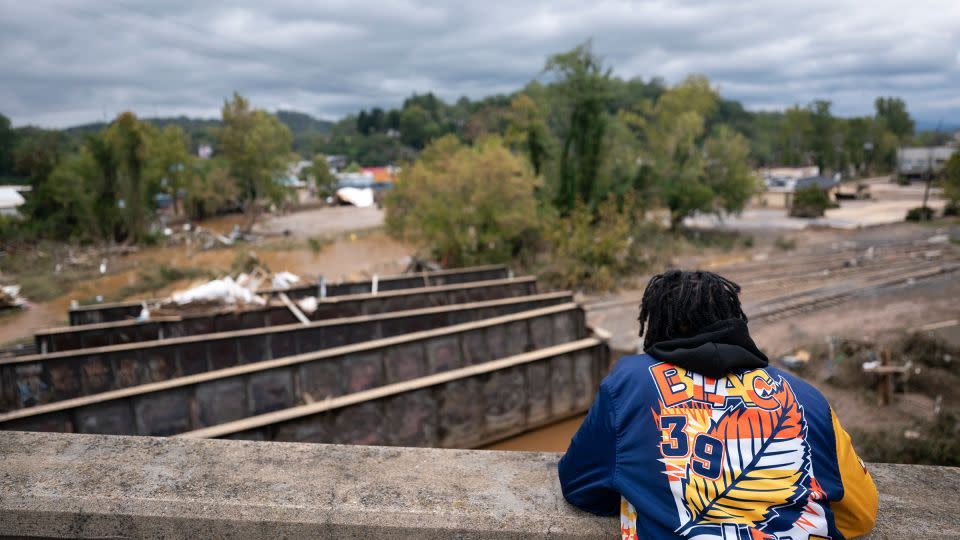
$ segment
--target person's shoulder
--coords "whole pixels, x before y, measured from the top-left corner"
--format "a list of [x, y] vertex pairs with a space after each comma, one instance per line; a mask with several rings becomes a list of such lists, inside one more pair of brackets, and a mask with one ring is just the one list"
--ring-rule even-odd
[[605, 378], [602, 383], [608, 390], [612, 390], [627, 384], [632, 384], [636, 383], [638, 377], [649, 377], [649, 368], [658, 362], [647, 354], [636, 354], [634, 355], [627, 355], [620, 358]]
[[787, 382], [794, 393], [801, 402], [809, 404], [816, 403], [822, 406], [830, 407], [828, 401], [824, 395], [815, 386], [798, 376], [785, 370], [776, 367], [772, 365], [764, 368], [766, 372]]

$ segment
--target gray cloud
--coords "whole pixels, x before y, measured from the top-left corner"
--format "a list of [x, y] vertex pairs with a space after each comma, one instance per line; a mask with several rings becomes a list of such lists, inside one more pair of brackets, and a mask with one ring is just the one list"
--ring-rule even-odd
[[538, 75], [546, 57], [592, 37], [596, 49], [622, 78], [662, 76], [675, 83], [690, 73], [705, 73], [725, 96], [742, 100], [749, 109], [779, 108], [820, 98], [832, 100], [837, 115], [869, 114], [876, 95], [902, 95], [916, 118], [960, 124], [960, 4], [954, 0], [903, 1], [815, 0], [793, 3], [770, 1], [536, 2], [493, 0], [442, 3], [413, 0], [236, 1], [0, 0], [0, 110], [18, 125], [29, 123], [57, 127], [109, 118], [127, 108], [145, 116], [182, 114], [215, 117], [224, 97], [236, 89], [266, 109], [292, 108], [330, 119], [370, 106], [394, 107], [412, 92], [432, 91], [447, 99], [512, 91]]

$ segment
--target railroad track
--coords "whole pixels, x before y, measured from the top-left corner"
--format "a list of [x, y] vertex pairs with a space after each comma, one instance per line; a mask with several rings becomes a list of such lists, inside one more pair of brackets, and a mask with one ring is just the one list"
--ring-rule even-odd
[[[844, 245], [841, 249], [834, 249], [783, 256], [777, 261], [768, 263], [764, 261], [715, 268], [739, 283], [745, 292], [745, 308], [752, 321], [771, 322], [804, 313], [827, 308], [841, 303], [856, 295], [931, 278], [960, 270], [960, 251], [950, 245], [932, 245], [922, 241], [892, 241]], [[603, 311], [640, 303], [643, 294], [637, 294], [612, 300], [598, 300], [584, 304], [589, 311]]]

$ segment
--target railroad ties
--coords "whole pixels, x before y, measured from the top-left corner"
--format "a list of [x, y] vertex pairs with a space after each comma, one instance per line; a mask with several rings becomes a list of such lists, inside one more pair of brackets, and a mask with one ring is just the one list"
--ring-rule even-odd
[[38, 333], [37, 340], [56, 352], [0, 359], [0, 429], [13, 430], [235, 438], [267, 440], [458, 447], [474, 447], [586, 411], [610, 362], [609, 347], [586, 326], [584, 312], [569, 292], [538, 293], [534, 278], [510, 277], [502, 266], [455, 271], [387, 279], [390, 289], [358, 294], [355, 289], [369, 283], [343, 284], [341, 293], [319, 300], [317, 310], [306, 324], [293, 321], [274, 305], [232, 313], [214, 312], [150, 321], [117, 321], [67, 327]]

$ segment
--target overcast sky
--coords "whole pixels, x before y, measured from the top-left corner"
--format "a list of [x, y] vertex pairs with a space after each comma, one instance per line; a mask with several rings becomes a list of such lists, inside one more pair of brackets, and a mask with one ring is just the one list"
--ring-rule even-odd
[[30, 123], [54, 128], [111, 118], [127, 108], [142, 116], [217, 116], [224, 97], [236, 89], [262, 108], [299, 110], [330, 120], [368, 106], [394, 107], [412, 92], [432, 91], [447, 99], [511, 92], [538, 75], [548, 54], [567, 50], [588, 38], [619, 77], [662, 76], [671, 84], [694, 72], [706, 74], [724, 96], [741, 100], [750, 109], [779, 108], [820, 98], [833, 100], [836, 115], [868, 114], [877, 95], [902, 95], [915, 119], [960, 124], [960, 0], [816, 0], [782, 1], [741, 0], [648, 2], [483, 0], [424, 2], [413, 0], [259, 0], [230, 2], [215, 0], [100, 1], [90, 0], [0, 0], [0, 110], [18, 125]]

